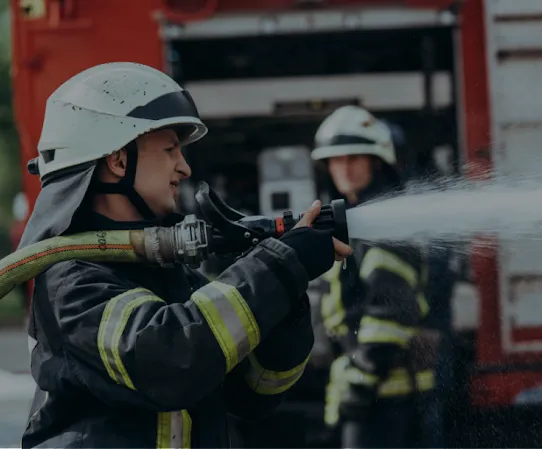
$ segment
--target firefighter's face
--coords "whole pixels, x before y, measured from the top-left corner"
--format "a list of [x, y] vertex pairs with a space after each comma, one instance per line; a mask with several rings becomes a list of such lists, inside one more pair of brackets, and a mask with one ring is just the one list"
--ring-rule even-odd
[[336, 187], [339, 192], [347, 197], [356, 195], [368, 186], [372, 179], [373, 162], [371, 157], [367, 155], [344, 155], [330, 158], [328, 162], [329, 172]]
[[134, 187], [144, 200], [157, 216], [162, 217], [175, 211], [178, 194], [178, 187], [181, 180], [188, 178], [191, 174], [191, 170], [181, 151], [178, 135], [173, 129], [163, 129], [143, 135], [138, 140], [138, 162]]

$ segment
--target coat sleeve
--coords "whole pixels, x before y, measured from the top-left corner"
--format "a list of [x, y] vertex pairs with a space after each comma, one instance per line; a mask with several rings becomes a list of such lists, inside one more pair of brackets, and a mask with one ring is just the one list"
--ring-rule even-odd
[[121, 406], [136, 405], [161, 411], [177, 410], [190, 408], [219, 385], [231, 371], [268, 338], [274, 328], [289, 312], [292, 301], [302, 296], [308, 285], [307, 275], [291, 248], [276, 239], [268, 239], [232, 265], [213, 281], [195, 291], [190, 298], [180, 298], [178, 303], [169, 304], [144, 288], [127, 289], [126, 284], [99, 265], [76, 261], [56, 265], [37, 279], [52, 300], [53, 307], [63, 339], [63, 347], [72, 370], [81, 384], [105, 402]]
[[225, 384], [226, 398], [229, 412], [239, 418], [246, 420], [255, 420], [263, 418], [274, 410], [282, 401], [288, 392], [298, 381], [302, 376], [309, 358], [314, 342], [314, 337], [311, 319], [309, 299], [304, 294], [303, 309], [289, 316], [273, 329], [266, 339], [260, 345], [243, 363], [235, 372], [228, 376]]
[[357, 332], [357, 346], [350, 354], [350, 360], [355, 370], [349, 374], [355, 382], [367, 387], [376, 387], [389, 373], [394, 363], [405, 355], [411, 338], [415, 335], [418, 325], [428, 312], [428, 305], [424, 295], [423, 285], [426, 281], [427, 267], [418, 250], [407, 248], [382, 247], [370, 247], [361, 262], [359, 275], [367, 293], [365, 312], [362, 317]]

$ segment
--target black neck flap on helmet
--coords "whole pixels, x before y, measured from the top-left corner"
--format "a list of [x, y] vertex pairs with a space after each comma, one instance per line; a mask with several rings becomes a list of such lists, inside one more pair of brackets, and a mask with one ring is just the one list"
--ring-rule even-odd
[[146, 220], [151, 220], [157, 217], [134, 187], [137, 165], [138, 155], [137, 145], [135, 141], [131, 141], [126, 147], [127, 156], [125, 176], [118, 183], [107, 183], [95, 180], [92, 186], [94, 193], [113, 194], [122, 194], [128, 197], [130, 201], [142, 217]]

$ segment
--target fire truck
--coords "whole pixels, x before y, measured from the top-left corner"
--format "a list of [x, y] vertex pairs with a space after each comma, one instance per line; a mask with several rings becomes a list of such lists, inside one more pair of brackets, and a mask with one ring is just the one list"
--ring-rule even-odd
[[[190, 0], [11, 0], [14, 102], [21, 152], [27, 219], [40, 189], [39, 180], [26, 172], [26, 164], [36, 153], [47, 98], [64, 80], [93, 65], [115, 61], [141, 62], [168, 73], [191, 92], [210, 133], [193, 146], [188, 157], [194, 173], [193, 181], [218, 179], [226, 199], [234, 207], [257, 213], [263, 204], [257, 163], [270, 148], [310, 148], [316, 128], [326, 114], [343, 104], [360, 104], [404, 131], [406, 145], [400, 149], [399, 160], [404, 172], [414, 177], [428, 168], [435, 148], [451, 147], [455, 171], [475, 179], [487, 179], [494, 170], [507, 174], [536, 172], [539, 168], [532, 162], [542, 138], [542, 1], [536, 0]], [[480, 239], [480, 246], [468, 260], [477, 294], [453, 305], [459, 317], [466, 307], [478, 319], [456, 324], [466, 343], [462, 358], [470, 363], [462, 372], [466, 406], [458, 410], [459, 444], [474, 446], [486, 439], [500, 445], [520, 445], [525, 432], [511, 430], [531, 418], [542, 390], [542, 249], [537, 242], [499, 242], [494, 251]], [[327, 178], [317, 169], [314, 176], [315, 193], [323, 198], [330, 189]], [[287, 197], [274, 192], [278, 207], [288, 206]]]

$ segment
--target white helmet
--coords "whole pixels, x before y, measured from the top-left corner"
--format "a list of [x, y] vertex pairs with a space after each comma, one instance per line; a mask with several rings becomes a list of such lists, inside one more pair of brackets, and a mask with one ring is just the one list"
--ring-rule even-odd
[[[100, 65], [87, 69], [66, 81], [47, 100], [44, 122], [38, 148], [39, 156], [28, 164], [30, 173], [40, 175], [42, 187], [21, 241], [21, 247], [48, 238], [60, 235], [70, 227], [76, 213], [88, 192], [125, 194], [146, 221], [157, 218], [134, 187], [138, 155], [136, 138], [151, 131], [166, 128], [173, 128], [179, 136], [181, 145], [186, 145], [199, 139], [207, 133], [207, 128], [201, 121], [196, 107], [189, 93], [168, 76], [156, 69], [137, 63], [118, 62]], [[102, 183], [93, 176], [98, 160], [123, 148], [127, 150], [126, 176], [116, 183]]]
[[188, 92], [167, 75], [151, 67], [135, 63], [118, 62], [99, 65], [83, 71], [62, 84], [47, 100], [44, 123], [38, 147], [39, 157], [28, 168], [43, 179], [62, 170], [102, 158], [124, 147], [142, 134], [161, 128], [181, 126], [190, 128], [181, 144], [185, 145], [201, 138], [207, 133], [207, 128], [201, 121], [196, 107]]
[[382, 121], [378, 120], [369, 112], [361, 107], [353, 106], [345, 106], [336, 110], [323, 121], [315, 136], [315, 147], [310, 156], [315, 160], [319, 160], [337, 156], [352, 155], [375, 155], [391, 166], [396, 165], [396, 156], [391, 131]]

